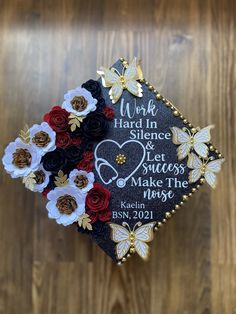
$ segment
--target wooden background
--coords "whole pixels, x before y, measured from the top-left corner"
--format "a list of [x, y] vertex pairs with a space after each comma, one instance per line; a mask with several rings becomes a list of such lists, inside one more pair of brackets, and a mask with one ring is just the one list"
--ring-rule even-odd
[[214, 122], [213, 142], [227, 159], [219, 178], [217, 189], [213, 191], [205, 185], [157, 234], [152, 246], [152, 255], [147, 264], [135, 256], [121, 267], [117, 266], [94, 244], [71, 228], [63, 228], [47, 218], [44, 201], [40, 196], [25, 190], [19, 179], [14, 181], [1, 169], [0, 189], [0, 314], [75, 314], [176, 314], [212, 313], [227, 314], [236, 313], [236, 237], [235, 180], [236, 126], [235, 57], [236, 31], [235, 27], [236, 9], [236, 0], [165, 0], [159, 1], [129, 0], [79, 0], [0, 0], [0, 137], [1, 149], [17, 135], [26, 122], [30, 125], [39, 122], [42, 116], [51, 106], [62, 102], [64, 92], [91, 78], [96, 78], [96, 71], [100, 65], [110, 65], [120, 57], [131, 59], [134, 55], [142, 58], [145, 77], [165, 96], [170, 99], [196, 125], [204, 126]]

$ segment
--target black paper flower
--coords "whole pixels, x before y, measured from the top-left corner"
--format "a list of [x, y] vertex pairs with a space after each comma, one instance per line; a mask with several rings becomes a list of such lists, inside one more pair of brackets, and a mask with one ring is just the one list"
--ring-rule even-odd
[[91, 93], [94, 98], [99, 99], [101, 96], [101, 90], [100, 83], [97, 81], [91, 79], [89, 80], [83, 84], [82, 83], [82, 87], [86, 89]]
[[64, 168], [66, 165], [66, 158], [64, 150], [60, 148], [58, 148], [53, 151], [46, 154], [44, 156], [42, 160], [44, 169], [47, 171], [52, 171], [50, 172], [56, 173], [60, 170]]
[[67, 161], [68, 164], [73, 164], [75, 168], [75, 166], [82, 158], [82, 151], [80, 147], [76, 145], [72, 145], [65, 148], [65, 154]]
[[91, 140], [96, 141], [101, 139], [104, 138], [108, 131], [109, 126], [108, 123], [108, 122], [104, 114], [95, 112], [94, 113], [90, 113], [83, 122], [82, 125], [83, 136], [88, 139]]

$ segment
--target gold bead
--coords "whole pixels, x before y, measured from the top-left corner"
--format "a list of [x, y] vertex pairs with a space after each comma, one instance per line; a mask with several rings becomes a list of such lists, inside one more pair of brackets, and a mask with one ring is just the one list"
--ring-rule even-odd
[[173, 112], [174, 116], [179, 116], [179, 112], [176, 110]]
[[192, 124], [190, 123], [187, 125], [190, 127], [192, 127]]
[[212, 145], [209, 147], [210, 151], [214, 151], [214, 146]]
[[188, 122], [187, 118], [186, 120], [185, 118], [183, 121], [184, 124], [187, 124]]
[[190, 198], [192, 195], [191, 191], [188, 195]]
[[201, 184], [205, 183], [205, 179], [203, 178], [200, 179], [200, 184]]
[[157, 91], [155, 88], [153, 91], [156, 95]]
[[139, 81], [142, 83], [146, 82], [145, 81], [145, 79], [140, 79]]
[[116, 264], [119, 266], [123, 265], [122, 264], [122, 262], [120, 261]]
[[200, 187], [199, 183], [196, 187], [198, 190]]
[[130, 248], [130, 252], [131, 254], [135, 253], [135, 248]]
[[216, 149], [215, 152], [217, 154], [220, 152]]
[[218, 158], [222, 158], [223, 157], [221, 153], [219, 153], [218, 156]]
[[188, 198], [188, 196], [187, 195], [183, 195], [183, 197], [182, 197], [185, 202]]
[[176, 210], [180, 209], [180, 205], [176, 204], [175, 207]]
[[159, 228], [162, 227], [162, 222], [158, 222], [158, 224], [157, 224]]
[[167, 219], [171, 218], [171, 213], [170, 212], [166, 212], [165, 215], [165, 216]]
[[185, 203], [182, 201], [178, 204], [181, 206]]
[[166, 102], [166, 100], [163, 96], [162, 98], [162, 101], [165, 102]]
[[122, 262], [126, 262], [126, 258], [124, 256], [122, 259]]
[[172, 211], [171, 209], [171, 213], [174, 214], [177, 212], [173, 209]]
[[161, 221], [164, 223], [166, 223], [166, 219], [165, 218]]
[[132, 257], [131, 256], [128, 252], [127, 257], [128, 258]]
[[191, 131], [194, 135], [197, 131], [196, 128], [192, 128]]
[[157, 231], [158, 229], [158, 227], [154, 227], [154, 231]]
[[196, 192], [196, 188], [192, 188], [192, 191], [193, 193]]
[[125, 58], [120, 58], [120, 62], [121, 60], [123, 63], [124, 59]]
[[168, 101], [165, 102], [165, 103], [167, 107], [170, 107], [171, 105], [172, 104]]
[[158, 93], [156, 96], [157, 100], [161, 100], [162, 98], [162, 96]]
[[180, 115], [180, 118], [183, 119], [184, 119], [183, 115]]
[[147, 81], [145, 81], [145, 85], [148, 86], [149, 86], [149, 82]]
[[151, 85], [149, 85], [148, 88], [149, 90], [153, 90], [153, 86]]

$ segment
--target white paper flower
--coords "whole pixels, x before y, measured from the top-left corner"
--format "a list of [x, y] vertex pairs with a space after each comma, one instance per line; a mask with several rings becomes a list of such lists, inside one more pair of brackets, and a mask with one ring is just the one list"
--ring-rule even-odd
[[2, 161], [6, 172], [10, 174], [12, 178], [16, 178], [26, 176], [31, 172], [36, 170], [40, 164], [41, 156], [35, 148], [31, 145], [23, 143], [19, 137], [13, 142], [12, 142], [6, 147]]
[[70, 185], [78, 187], [81, 192], [86, 193], [91, 189], [93, 188], [94, 178], [94, 174], [91, 172], [87, 173], [86, 171], [74, 169], [71, 173], [70, 171], [69, 180]]
[[62, 105], [62, 109], [63, 108], [69, 112], [70, 112], [77, 116], [86, 116], [89, 112], [97, 110], [96, 109], [97, 99], [93, 98], [91, 93], [87, 90], [85, 88], [77, 87], [76, 89], [68, 91], [64, 96], [64, 100], [65, 100]]
[[85, 194], [79, 192], [77, 188], [68, 185], [64, 187], [57, 187], [53, 190], [48, 193], [47, 197], [49, 201], [46, 206], [48, 213], [48, 218], [55, 219], [58, 224], [62, 224], [66, 226], [71, 224], [78, 220], [79, 216], [85, 212]]
[[43, 192], [44, 188], [46, 188], [49, 182], [49, 178], [51, 174], [51, 173], [47, 171], [43, 168], [42, 164], [41, 163], [39, 167], [33, 174], [35, 175], [34, 179], [36, 182], [37, 183], [33, 185], [33, 187], [32, 191], [35, 192]]
[[56, 134], [54, 130], [50, 127], [48, 123], [44, 122], [43, 121], [40, 125], [36, 124], [35, 124], [29, 129], [30, 133], [31, 145], [35, 147], [40, 153], [42, 156], [48, 152], [56, 149], [55, 140], [56, 142]]

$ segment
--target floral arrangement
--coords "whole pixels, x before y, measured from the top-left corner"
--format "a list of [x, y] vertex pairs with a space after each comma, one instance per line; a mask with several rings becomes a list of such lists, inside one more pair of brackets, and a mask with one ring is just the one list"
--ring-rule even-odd
[[107, 106], [102, 96], [100, 83], [90, 79], [80, 87], [69, 91], [65, 94], [62, 106], [54, 106], [49, 112], [44, 115], [42, 124], [34, 124], [31, 128], [26, 127], [22, 130], [17, 138], [6, 147], [3, 159], [4, 169], [14, 178], [22, 178], [26, 188], [34, 192], [39, 192], [48, 199], [46, 207], [48, 212], [48, 217], [65, 226], [76, 223], [83, 229], [93, 230], [92, 226], [96, 221], [106, 222], [111, 220], [111, 212], [109, 208], [110, 192], [99, 183], [95, 182], [93, 171], [93, 144], [103, 139], [107, 134], [109, 127], [109, 121], [114, 118], [113, 109]]

